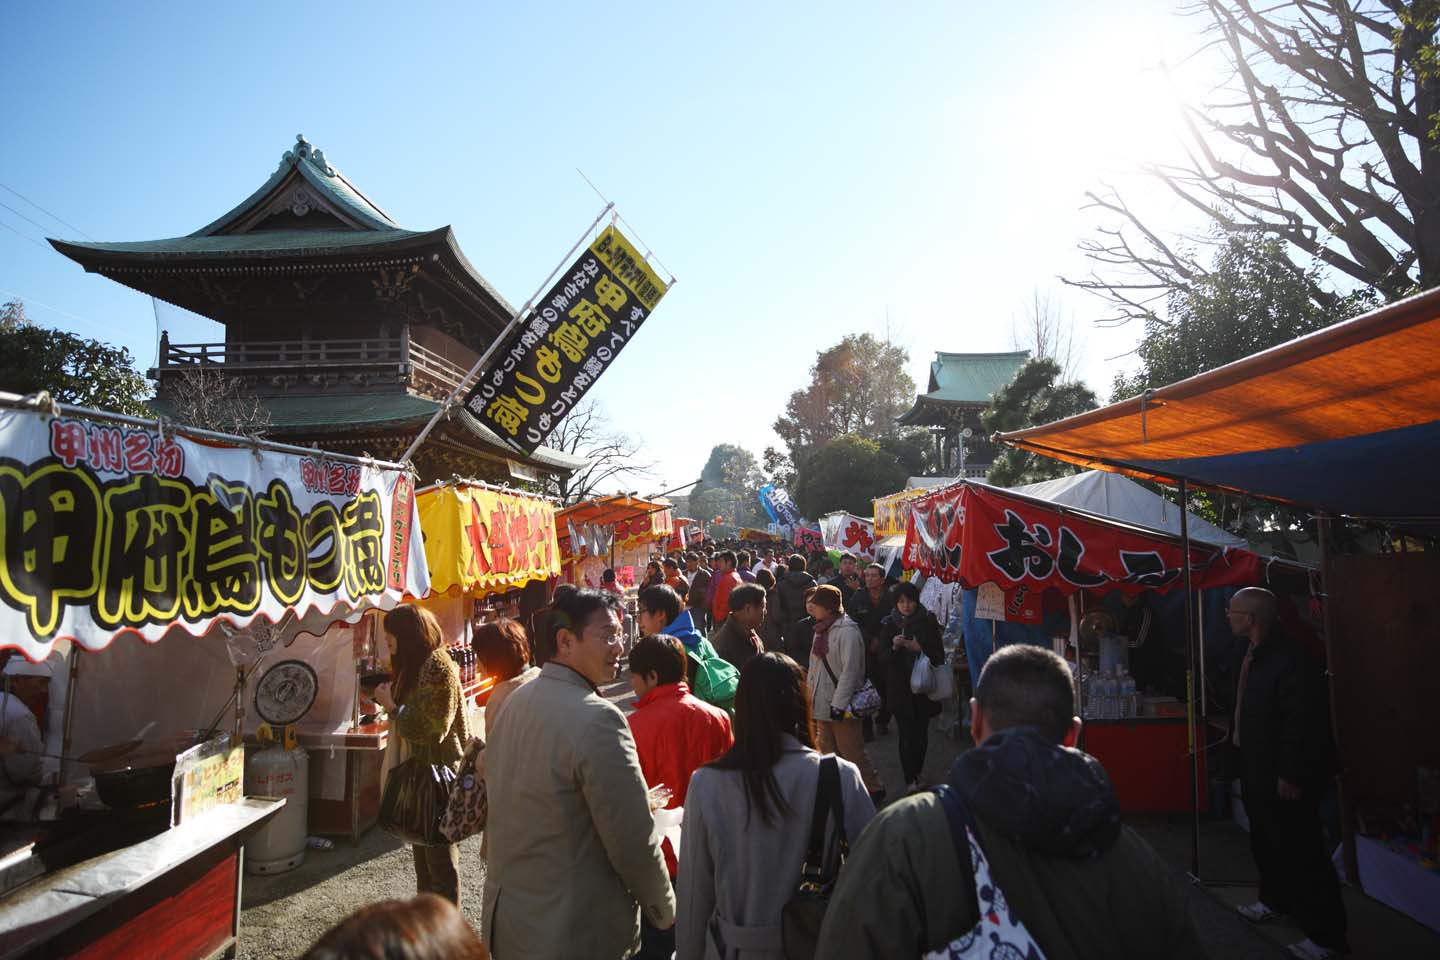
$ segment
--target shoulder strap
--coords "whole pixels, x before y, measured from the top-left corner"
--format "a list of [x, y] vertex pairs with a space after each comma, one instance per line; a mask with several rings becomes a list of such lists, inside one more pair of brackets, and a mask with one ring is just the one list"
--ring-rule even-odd
[[802, 884], [821, 884], [825, 883], [824, 858], [824, 842], [827, 821], [833, 813], [842, 856], [848, 855], [848, 843], [845, 832], [843, 810], [840, 793], [838, 762], [834, 756], [828, 756], [821, 759], [805, 859], [802, 869]]
[[970, 847], [967, 830], [974, 833], [977, 845], [980, 841], [978, 829], [969, 810], [962, 801], [957, 791], [944, 783], [935, 787], [934, 791], [939, 799], [948, 821], [955, 856], [962, 866], [961, 870], [963, 881], [970, 887], [973, 900], [975, 895], [974, 884], [974, 865], [970, 856]]

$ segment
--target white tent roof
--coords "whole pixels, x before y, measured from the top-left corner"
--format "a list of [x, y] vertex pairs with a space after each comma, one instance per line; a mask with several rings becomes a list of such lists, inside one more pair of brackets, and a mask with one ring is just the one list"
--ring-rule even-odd
[[[1106, 471], [1087, 471], [1075, 475], [1011, 488], [1014, 492], [1138, 525], [1180, 535], [1180, 511], [1178, 506], [1123, 475]], [[1191, 513], [1188, 520], [1190, 537], [1194, 540], [1221, 547], [1248, 547], [1246, 541]]]

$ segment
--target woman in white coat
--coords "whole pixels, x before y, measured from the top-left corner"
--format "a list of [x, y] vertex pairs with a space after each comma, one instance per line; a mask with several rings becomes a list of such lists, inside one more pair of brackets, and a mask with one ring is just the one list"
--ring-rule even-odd
[[[751, 960], [757, 958], [782, 958], [781, 913], [801, 877], [822, 756], [814, 750], [810, 701], [800, 666], [782, 653], [766, 653], [755, 658], [743, 669], [735, 700], [734, 745], [726, 755], [693, 773], [687, 793], [677, 883], [676, 957], [680, 960]], [[841, 758], [838, 762], [846, 835], [852, 844], [875, 813], [857, 767]]]
[[858, 766], [873, 802], [880, 803], [885, 798], [885, 789], [866, 751], [861, 721], [849, 712], [850, 701], [865, 681], [865, 646], [859, 626], [844, 613], [841, 592], [836, 586], [819, 586], [806, 601], [806, 611], [815, 621], [808, 672], [809, 687], [816, 717], [818, 749], [826, 753], [835, 753]]

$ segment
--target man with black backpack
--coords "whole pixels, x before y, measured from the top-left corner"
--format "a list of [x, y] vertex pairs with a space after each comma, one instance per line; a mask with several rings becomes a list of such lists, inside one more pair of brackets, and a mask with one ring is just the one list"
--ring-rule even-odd
[[1048, 958], [1115, 957], [1204, 958], [1177, 876], [1139, 836], [1121, 823], [1118, 803], [1105, 771], [1095, 759], [1071, 747], [1082, 723], [1073, 713], [1074, 684], [1067, 663], [1046, 648], [1015, 643], [988, 659], [970, 705], [976, 747], [959, 756], [945, 786], [892, 803], [875, 818], [856, 842], [827, 908], [816, 955], [831, 958], [893, 956], [954, 958], [1005, 955]]
[[642, 636], [664, 634], [680, 640], [687, 656], [687, 674], [690, 690], [698, 699], [725, 710], [733, 716], [735, 692], [738, 686], [739, 670], [719, 655], [713, 646], [695, 627], [692, 610], [686, 609], [679, 594], [668, 585], [647, 587], [638, 594], [637, 601], [639, 624]]

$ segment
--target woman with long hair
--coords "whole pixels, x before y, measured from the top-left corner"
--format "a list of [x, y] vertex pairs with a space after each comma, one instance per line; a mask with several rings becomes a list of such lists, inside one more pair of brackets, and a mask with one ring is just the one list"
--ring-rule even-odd
[[918, 590], [912, 582], [901, 582], [894, 587], [895, 609], [882, 621], [878, 657], [888, 687], [887, 704], [898, 725], [899, 754], [907, 792], [918, 791], [928, 744], [928, 730], [931, 719], [940, 713], [942, 705], [924, 694], [914, 693], [910, 687], [910, 676], [918, 657], [926, 656], [937, 669], [950, 669], [945, 660], [941, 629], [933, 614], [920, 604]]
[[[798, 665], [783, 653], [771, 652], [756, 657], [743, 669], [735, 698], [734, 746], [719, 759], [694, 772], [687, 793], [677, 889], [677, 960], [698, 960], [705, 957], [782, 958], [781, 911], [797, 886], [805, 858], [822, 757], [816, 750], [810, 699], [805, 678]], [[845, 832], [852, 843], [875, 813], [858, 768], [837, 757]]]
[[[376, 687], [375, 698], [391, 716], [391, 731], [406, 742], [414, 759], [423, 764], [443, 764], [457, 770], [470, 736], [467, 716], [462, 700], [458, 667], [446, 648], [440, 626], [433, 613], [413, 605], [402, 605], [386, 613], [382, 622], [390, 652], [393, 681]], [[425, 845], [412, 845], [419, 893], [435, 893], [458, 905], [460, 901], [458, 844]]]

